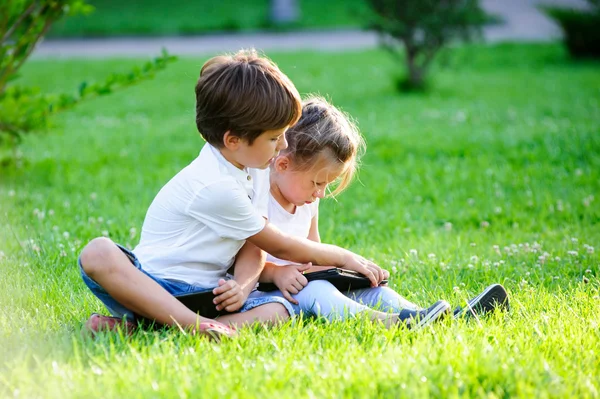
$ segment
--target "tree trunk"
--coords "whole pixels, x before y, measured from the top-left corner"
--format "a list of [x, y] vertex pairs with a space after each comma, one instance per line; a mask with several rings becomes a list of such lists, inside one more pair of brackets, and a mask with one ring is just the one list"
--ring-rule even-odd
[[423, 88], [425, 72], [425, 68], [421, 67], [417, 61], [418, 51], [414, 48], [409, 45], [405, 41], [406, 57], [406, 64], [408, 72], [408, 78], [405, 83], [408, 89], [419, 89]]

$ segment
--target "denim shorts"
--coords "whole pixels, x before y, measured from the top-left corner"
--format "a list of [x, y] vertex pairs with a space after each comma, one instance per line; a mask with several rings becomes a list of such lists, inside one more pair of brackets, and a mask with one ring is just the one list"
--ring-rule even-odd
[[[144, 270], [141, 264], [134, 253], [120, 245], [116, 244], [125, 254], [136, 268], [156, 282], [168, 292], [172, 295], [176, 296], [184, 294], [199, 293], [211, 291], [217, 287], [209, 288], [205, 288], [197, 286], [181, 281], [164, 279], [156, 277]], [[104, 288], [97, 283], [86, 274], [81, 265], [81, 259], [78, 260], [79, 267], [83, 280], [88, 287], [103, 303], [112, 315], [120, 318], [125, 317], [130, 320], [135, 320], [136, 316], [133, 312], [126, 308], [109, 295]], [[248, 298], [242, 307], [238, 312], [242, 313], [262, 305], [269, 303], [280, 303], [285, 307], [292, 319], [295, 315], [294, 308], [284, 297], [274, 297]]]

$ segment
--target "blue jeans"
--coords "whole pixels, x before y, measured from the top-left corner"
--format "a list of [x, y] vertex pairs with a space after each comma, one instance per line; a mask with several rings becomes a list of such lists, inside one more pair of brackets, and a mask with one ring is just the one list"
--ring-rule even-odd
[[[163, 288], [172, 295], [176, 296], [184, 294], [199, 293], [211, 291], [215, 288], [204, 288], [192, 285], [182, 281], [164, 279], [156, 277], [145, 271], [134, 253], [118, 244], [117, 245], [129, 259], [136, 268], [159, 284]], [[106, 290], [87, 275], [83, 269], [81, 263], [81, 258], [78, 262], [81, 274], [84, 282], [92, 292], [95, 295], [101, 300], [113, 316], [121, 318], [125, 317], [129, 320], [135, 320], [137, 316], [133, 312], [122, 305], [111, 296]], [[248, 298], [242, 307], [238, 312], [245, 312], [262, 305], [269, 303], [280, 303], [285, 307], [289, 314], [291, 319], [295, 314], [292, 304], [282, 297], [265, 297], [263, 298]]]
[[[346, 293], [341, 292], [327, 280], [315, 280], [310, 282], [297, 294], [291, 296], [299, 302], [299, 305], [291, 304], [296, 314], [303, 313], [308, 316], [322, 316], [331, 321], [336, 320], [342, 320], [349, 316], [354, 316], [358, 313], [372, 309], [392, 313], [399, 313], [404, 309], [416, 310], [421, 308], [410, 302], [388, 287], [381, 287], [352, 290]], [[281, 291], [266, 292], [255, 291], [248, 296], [253, 299], [278, 297], [283, 298]]]

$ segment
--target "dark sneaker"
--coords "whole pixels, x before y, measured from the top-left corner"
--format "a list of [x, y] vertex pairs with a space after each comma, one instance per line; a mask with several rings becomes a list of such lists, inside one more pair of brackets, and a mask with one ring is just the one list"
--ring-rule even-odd
[[447, 301], [440, 300], [428, 308], [420, 310], [411, 310], [405, 309], [400, 312], [399, 317], [399, 321], [405, 324], [409, 330], [417, 330], [436, 321], [442, 320], [443, 318], [451, 313], [451, 307]]
[[127, 336], [131, 335], [136, 327], [134, 323], [124, 320], [121, 318], [101, 315], [93, 313], [89, 319], [85, 323], [82, 333], [94, 337], [100, 332], [117, 331], [119, 330], [124, 332]]
[[494, 284], [489, 286], [479, 295], [469, 301], [467, 305], [463, 308], [459, 306], [454, 311], [454, 318], [469, 317], [481, 315], [492, 312], [497, 308], [508, 311], [510, 309], [508, 295], [504, 287], [499, 284]]

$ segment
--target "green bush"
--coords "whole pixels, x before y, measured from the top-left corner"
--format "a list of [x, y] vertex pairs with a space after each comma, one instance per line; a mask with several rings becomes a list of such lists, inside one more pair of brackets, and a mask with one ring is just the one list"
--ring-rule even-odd
[[590, 6], [590, 10], [580, 10], [552, 7], [545, 8], [547, 14], [557, 22], [561, 27], [563, 31], [565, 44], [570, 54], [574, 58], [600, 58], [600, 0], [587, 0]]
[[82, 0], [57, 0], [37, 1], [11, 0], [7, 2], [0, 2], [0, 145], [16, 146], [21, 140], [23, 133], [46, 128], [49, 123], [49, 118], [52, 114], [72, 107], [85, 99], [110, 93], [120, 88], [126, 87], [153, 76], [155, 72], [162, 69], [174, 59], [164, 49], [162, 55], [127, 73], [112, 74], [102, 83], [81, 83], [75, 92], [55, 95], [42, 93], [38, 88], [9, 85], [9, 83], [18, 77], [18, 71], [28, 58], [38, 42], [43, 37], [54, 22], [64, 16], [91, 12], [92, 8]]
[[366, 0], [373, 12], [370, 27], [379, 32], [383, 47], [387, 49], [402, 62], [406, 64], [407, 76], [400, 83], [400, 89], [420, 89], [424, 87], [426, 74], [431, 63], [439, 51], [449, 43], [456, 40], [467, 40], [477, 34], [481, 25], [488, 21], [484, 12], [479, 5], [479, 0]]

